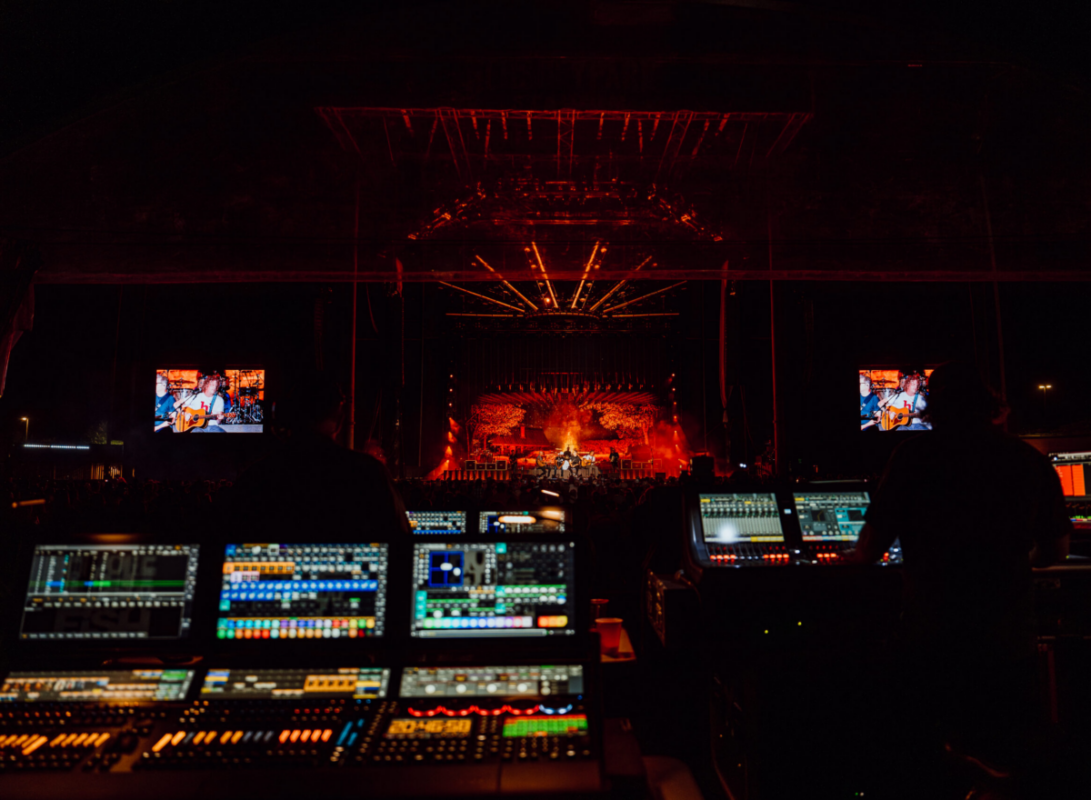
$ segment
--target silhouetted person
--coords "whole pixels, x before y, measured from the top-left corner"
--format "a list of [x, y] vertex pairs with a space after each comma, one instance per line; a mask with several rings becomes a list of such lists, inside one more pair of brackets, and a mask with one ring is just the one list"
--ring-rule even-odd
[[361, 542], [386, 541], [408, 535], [408, 522], [402, 502], [384, 466], [372, 456], [346, 449], [334, 442], [346, 415], [345, 400], [337, 383], [321, 374], [297, 381], [296, 389], [278, 403], [274, 424], [283, 442], [271, 455], [248, 468], [233, 487], [236, 532], [230, 533], [241, 541]]
[[[918, 725], [906, 727], [919, 744], [928, 740], [937, 747], [945, 743], [1001, 768], [1016, 767], [1031, 742], [1034, 634], [1031, 567], [1046, 567], [1066, 557], [1071, 526], [1058, 477], [1045, 456], [993, 425], [1001, 406], [971, 364], [950, 363], [937, 368], [930, 379], [929, 410], [934, 429], [904, 442], [894, 451], [874, 497], [853, 559], [859, 563], [874, 563], [897, 538], [901, 541], [904, 559], [904, 681]], [[928, 768], [923, 764], [909, 765], [917, 773]]]

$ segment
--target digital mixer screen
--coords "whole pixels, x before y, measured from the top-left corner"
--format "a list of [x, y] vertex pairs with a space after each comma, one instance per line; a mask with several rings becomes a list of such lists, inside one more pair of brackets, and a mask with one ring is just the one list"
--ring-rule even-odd
[[414, 582], [411, 636], [425, 638], [539, 637], [575, 634], [575, 544], [571, 542], [550, 543], [509, 541], [482, 543], [418, 543], [414, 545], [413, 578]]
[[466, 533], [466, 511], [407, 511], [411, 533], [415, 535], [460, 535]]
[[804, 541], [811, 542], [856, 542], [865, 521], [865, 515], [870, 502], [869, 494], [865, 491], [850, 492], [832, 492], [794, 493], [794, 502]]
[[1061, 482], [1063, 493], [1067, 501], [1074, 502], [1091, 502], [1091, 493], [1089, 489], [1091, 485], [1091, 452], [1072, 453], [1051, 453], [1049, 458]]
[[22, 614], [21, 638], [35, 640], [94, 639], [178, 639], [189, 635], [198, 561], [198, 545], [97, 545], [39, 545], [34, 550], [27, 593]]
[[216, 635], [222, 639], [361, 638], [383, 636], [385, 622], [388, 546], [382, 543], [336, 544], [227, 544], [225, 551]]
[[0, 686], [0, 702], [92, 702], [99, 703], [149, 701], [183, 701], [194, 675], [192, 670], [97, 670], [91, 671], [11, 672]]
[[479, 515], [479, 532], [483, 534], [520, 534], [561, 533], [565, 532], [565, 513], [563, 508], [544, 508], [533, 511], [481, 511]]
[[277, 700], [342, 698], [353, 699], [380, 699], [386, 697], [390, 678], [390, 670], [385, 668], [331, 668], [327, 669], [261, 669], [257, 670], [227, 669], [210, 669], [205, 678], [200, 694], [202, 700], [222, 699], [229, 700]]
[[784, 536], [775, 493], [734, 493], [730, 494], [700, 494], [699, 499], [703, 534], [705, 543], [724, 544], [751, 542], [783, 543]]
[[487, 697], [573, 695], [583, 694], [584, 688], [582, 665], [539, 666], [407, 668], [403, 669], [400, 691], [401, 698], [444, 697]]

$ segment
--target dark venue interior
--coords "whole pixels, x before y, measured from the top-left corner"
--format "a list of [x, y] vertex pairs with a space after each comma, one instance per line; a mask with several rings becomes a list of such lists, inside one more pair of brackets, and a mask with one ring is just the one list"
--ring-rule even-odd
[[[1085, 41], [1091, 14], [1078, 4], [726, 0], [563, 0], [559, 2], [43, 3], [15, 0], [0, 9], [0, 704], [0, 798], [620, 798], [732, 800], [1085, 797], [1091, 790], [1091, 410], [1085, 321], [1091, 301], [1091, 79]], [[849, 411], [853, 371], [860, 386], [860, 419]]]

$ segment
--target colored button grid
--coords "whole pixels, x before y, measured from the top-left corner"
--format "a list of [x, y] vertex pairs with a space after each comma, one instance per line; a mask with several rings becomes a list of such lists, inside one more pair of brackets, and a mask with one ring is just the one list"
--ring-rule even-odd
[[372, 617], [354, 617], [350, 618], [323, 618], [319, 619], [277, 618], [245, 619], [221, 618], [218, 621], [217, 637], [221, 639], [335, 638], [355, 638], [375, 635], [376, 619]]

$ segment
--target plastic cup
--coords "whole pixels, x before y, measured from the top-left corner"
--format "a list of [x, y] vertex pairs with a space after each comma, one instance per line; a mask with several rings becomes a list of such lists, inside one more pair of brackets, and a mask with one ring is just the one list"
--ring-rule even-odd
[[[609, 602], [609, 599], [593, 598], [591, 601], [591, 619], [596, 620], [604, 616], [605, 609]], [[593, 623], [592, 631], [595, 628]]]
[[623, 619], [619, 618], [597, 618], [595, 621], [597, 630], [600, 637], [600, 648], [602, 653], [609, 656], [618, 656]]

